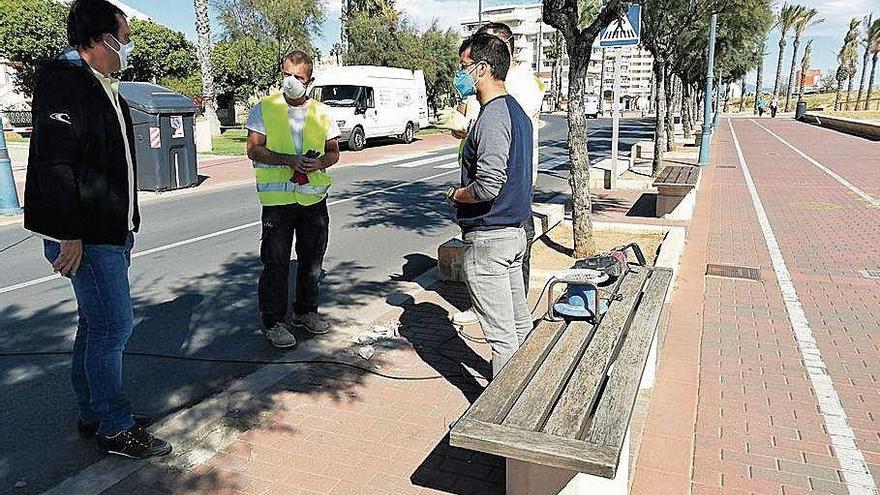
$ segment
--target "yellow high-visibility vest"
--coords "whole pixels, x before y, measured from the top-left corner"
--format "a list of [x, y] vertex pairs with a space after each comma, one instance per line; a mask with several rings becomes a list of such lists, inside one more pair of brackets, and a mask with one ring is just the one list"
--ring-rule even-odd
[[[288, 105], [281, 92], [264, 98], [260, 102], [266, 133], [266, 147], [273, 152], [290, 155], [305, 154], [311, 150], [323, 155], [327, 138], [327, 129], [331, 119], [327, 106], [313, 99], [308, 99], [306, 115], [303, 131], [302, 150], [296, 149], [288, 116]], [[262, 205], [269, 206], [296, 204], [309, 206], [324, 200], [332, 183], [330, 175], [322, 171], [308, 173], [309, 183], [302, 185], [292, 182], [293, 171], [290, 167], [253, 163], [259, 200]]]

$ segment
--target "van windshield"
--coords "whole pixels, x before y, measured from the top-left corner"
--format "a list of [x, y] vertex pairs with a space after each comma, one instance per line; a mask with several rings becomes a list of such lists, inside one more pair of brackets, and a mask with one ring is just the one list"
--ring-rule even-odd
[[346, 85], [327, 85], [314, 87], [312, 97], [330, 106], [341, 107], [353, 107], [362, 97], [364, 87], [360, 86]]

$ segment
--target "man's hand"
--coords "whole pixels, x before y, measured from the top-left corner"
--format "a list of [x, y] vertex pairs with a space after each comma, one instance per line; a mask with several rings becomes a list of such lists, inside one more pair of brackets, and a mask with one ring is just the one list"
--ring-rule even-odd
[[305, 156], [301, 158], [302, 166], [304, 173], [308, 173], [323, 170], [324, 168], [322, 160], [319, 157], [313, 158]]
[[290, 167], [293, 171], [305, 174], [309, 172], [306, 168], [306, 160], [310, 160], [304, 156], [298, 155], [283, 155], [283, 165]]
[[59, 244], [61, 245], [60, 254], [52, 266], [54, 271], [66, 277], [74, 277], [79, 268], [82, 257], [82, 244], [81, 240], [64, 240]]
[[440, 111], [438, 115], [439, 118], [437, 128], [449, 129], [455, 135], [456, 132], [465, 134], [470, 124], [469, 119], [459, 111], [449, 108], [447, 108]]

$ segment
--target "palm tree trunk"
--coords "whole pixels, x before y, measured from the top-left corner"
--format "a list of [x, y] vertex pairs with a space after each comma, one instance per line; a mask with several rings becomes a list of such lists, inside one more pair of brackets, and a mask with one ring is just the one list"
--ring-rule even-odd
[[753, 114], [758, 114], [757, 105], [758, 99], [762, 92], [763, 78], [763, 55], [765, 47], [764, 43], [762, 43], [761, 48], [761, 54], [756, 70], [757, 70], [756, 79], [756, 94], [755, 101], [753, 107]]
[[854, 77], [851, 74], [849, 77], [848, 75], [847, 90], [845, 108], [848, 112], [850, 109], [850, 101], [852, 90]]
[[744, 107], [746, 95], [745, 82], [745, 75], [741, 80], [741, 94], [738, 111], [741, 113], [744, 111]]
[[872, 62], [870, 75], [869, 79], [867, 92], [864, 110], [868, 110], [872, 95], [872, 89], [874, 81], [875, 76], [875, 72], [878, 61], [878, 55], [880, 55], [880, 52], [875, 52], [872, 57]]
[[197, 57], [200, 65], [202, 80], [202, 97], [205, 110], [205, 116], [209, 122], [212, 136], [220, 135], [220, 126], [216, 111], [216, 96], [214, 90], [214, 80], [213, 67], [211, 59], [211, 46], [210, 19], [208, 13], [208, 0], [194, 0], [195, 20], [198, 41], [197, 48]]
[[837, 77], [838, 84], [835, 97], [834, 106], [834, 111], [838, 111], [840, 108], [840, 103], [841, 95], [843, 91], [845, 84], [845, 76], [841, 74], [845, 70], [842, 66], [838, 68], [836, 79]]
[[795, 71], [796, 63], [800, 41], [800, 35], [796, 34], [793, 44], [793, 51], [794, 51], [791, 63], [790, 72], [788, 81], [786, 98], [785, 102], [784, 111], [789, 112], [791, 97], [795, 84]]
[[[866, 80], [868, 65], [870, 54], [870, 45], [866, 43], [865, 53], [864, 51], [862, 70], [858, 92], [855, 107], [857, 111], [859, 108], [859, 104], [861, 101], [864, 87]], [[864, 107], [867, 111], [868, 102], [866, 102]]]
[[772, 95], [774, 97], [778, 96], [778, 91], [781, 80], [784, 52], [786, 44], [784, 35], [782, 36], [778, 44], [779, 48], [779, 52], [777, 64], [775, 80]]

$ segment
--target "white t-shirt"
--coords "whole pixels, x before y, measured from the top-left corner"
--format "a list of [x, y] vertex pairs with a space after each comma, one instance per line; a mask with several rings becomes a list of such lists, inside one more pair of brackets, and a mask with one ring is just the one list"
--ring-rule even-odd
[[[292, 136], [297, 154], [303, 154], [302, 144], [303, 140], [303, 130], [305, 123], [307, 111], [307, 105], [305, 104], [296, 108], [288, 105], [288, 115]], [[261, 105], [259, 104], [253, 107], [245, 124], [245, 128], [251, 131], [266, 135], [266, 128], [262, 113]], [[335, 120], [330, 118], [326, 133], [327, 140], [340, 138], [341, 133]]]

